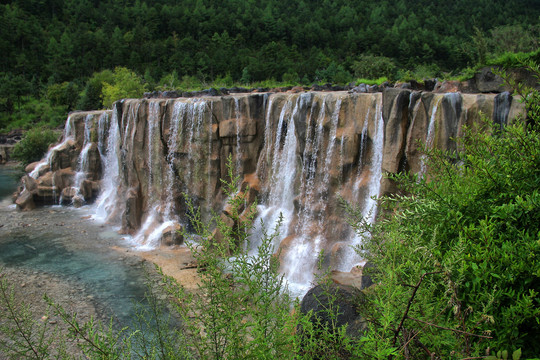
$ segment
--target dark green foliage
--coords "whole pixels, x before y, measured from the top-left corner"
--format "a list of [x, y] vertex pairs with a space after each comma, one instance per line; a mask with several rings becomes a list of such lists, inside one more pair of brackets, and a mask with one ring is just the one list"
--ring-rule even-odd
[[382, 77], [393, 78], [396, 72], [396, 66], [393, 61], [389, 58], [381, 56], [367, 55], [363, 54], [353, 63], [352, 67], [355, 76], [359, 78], [372, 79], [376, 79]]
[[471, 59], [478, 58], [480, 43], [471, 39], [492, 39], [501, 45], [495, 50], [490, 42], [489, 51], [532, 51], [537, 45], [539, 7], [531, 2], [520, 0], [485, 2], [456, 1], [449, 3], [422, 1], [408, 3], [403, 0], [381, 2], [372, 0], [354, 3], [342, 0], [277, 2], [267, 0], [256, 2], [204, 0], [172, 1], [85, 1], [72, 2], [64, 0], [36, 3], [18, 0], [0, 5], [0, 49], [3, 55], [0, 61], [0, 71], [22, 75], [28, 80], [35, 76], [43, 83], [60, 83], [87, 78], [97, 71], [123, 66], [143, 75], [148, 69], [155, 80], [166, 74], [176, 70], [180, 76], [202, 74], [211, 81], [228, 73], [238, 82], [245, 67], [249, 68], [253, 81], [282, 78], [284, 73], [297, 73], [301, 79], [306, 75], [313, 80], [317, 71], [325, 68], [334, 61], [350, 72], [353, 61], [363, 54], [372, 54], [389, 58], [401, 67], [413, 67], [418, 64], [434, 64], [446, 71], [466, 66]]
[[66, 106], [69, 112], [74, 109], [76, 104], [79, 97], [79, 91], [78, 87], [75, 83], [71, 82], [64, 82], [60, 84], [54, 84], [47, 87], [46, 92], [46, 97], [51, 101], [52, 105], [59, 106]]
[[[504, 55], [537, 50], [539, 6], [532, 1], [518, 0], [432, 2], [425, 0], [410, 3], [403, 0], [353, 2], [342, 0], [278, 2], [266, 0], [256, 2], [204, 0], [124, 1], [43, 1], [35, 3], [24, 0], [13, 0], [0, 6], [0, 128], [13, 128], [14, 121], [25, 127], [29, 124], [54, 122], [49, 114], [32, 113], [31, 119], [13, 115], [24, 105], [24, 97], [42, 98], [40, 107], [62, 106], [66, 109], [90, 110], [103, 108], [105, 82], [95, 76], [121, 66], [142, 77], [148, 90], [165, 90], [168, 86], [180, 90], [204, 89], [228, 79], [227, 83], [258, 86], [267, 81], [283, 81], [283, 85], [310, 85], [315, 81], [348, 84], [356, 78], [378, 78], [384, 76], [390, 80], [442, 76], [455, 76], [461, 69], [487, 63]], [[175, 81], [154, 82], [175, 73]], [[119, 91], [112, 91], [116, 96], [129, 96]]]
[[[487, 349], [522, 349], [524, 357], [540, 354], [538, 338], [540, 331], [540, 98], [537, 91], [522, 89], [528, 110], [527, 121], [517, 120], [500, 131], [487, 120], [479, 130], [467, 129], [463, 138], [458, 141], [459, 153], [443, 153], [436, 150], [428, 151], [428, 175], [426, 179], [405, 174], [392, 177], [401, 187], [403, 193], [382, 199], [383, 212], [377, 225], [361, 224], [357, 227], [364, 234], [370, 234], [362, 251], [374, 264], [377, 271], [372, 277], [378, 285], [372, 291], [372, 328], [365, 346], [380, 358], [385, 350], [396, 351], [400, 357], [429, 358], [431, 354], [459, 358], [483, 355]], [[537, 72], [539, 67], [530, 66]]]
[[15, 159], [25, 164], [40, 160], [47, 151], [50, 144], [56, 142], [59, 135], [52, 130], [43, 128], [35, 128], [26, 132], [22, 140], [16, 144], [11, 155]]
[[316, 73], [316, 77], [318, 81], [331, 83], [344, 84], [351, 81], [352, 77], [350, 73], [346, 71], [343, 65], [339, 65], [335, 62], [331, 62], [325, 69], [317, 71]]

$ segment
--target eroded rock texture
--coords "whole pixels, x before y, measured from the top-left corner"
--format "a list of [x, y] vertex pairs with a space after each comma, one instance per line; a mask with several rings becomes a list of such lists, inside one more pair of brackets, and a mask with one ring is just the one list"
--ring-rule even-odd
[[[132, 234], [141, 245], [150, 247], [181, 242], [182, 238], [175, 235], [180, 226], [191, 230], [187, 217], [186, 198], [208, 218], [213, 209], [227, 217], [226, 198], [220, 179], [227, 179], [227, 161], [231, 160], [234, 174], [240, 177], [247, 205], [257, 198], [259, 203], [257, 225], [262, 219], [270, 229], [281, 213], [284, 219], [279, 239], [283, 267], [293, 282], [308, 283], [319, 250], [326, 249], [326, 262], [338, 270], [349, 271], [359, 260], [349, 247], [362, 241], [344, 221], [345, 215], [337, 202], [340, 197], [360, 207], [367, 218], [372, 220], [377, 210], [373, 197], [395, 190], [382, 174], [410, 171], [422, 176], [428, 172], [420, 145], [456, 151], [455, 137], [462, 135], [462, 125], [477, 126], [480, 112], [500, 124], [523, 112], [522, 106], [508, 95], [437, 93], [387, 88], [381, 93], [315, 92], [259, 93], [193, 98], [134, 99], [117, 102], [112, 111], [70, 114], [62, 142], [51, 149], [45, 160], [28, 168], [17, 202], [19, 209], [30, 209], [38, 203], [80, 205], [94, 201], [97, 215], [110, 222], [120, 225], [124, 233]], [[262, 230], [257, 226], [254, 230], [252, 246], [256, 246]]]

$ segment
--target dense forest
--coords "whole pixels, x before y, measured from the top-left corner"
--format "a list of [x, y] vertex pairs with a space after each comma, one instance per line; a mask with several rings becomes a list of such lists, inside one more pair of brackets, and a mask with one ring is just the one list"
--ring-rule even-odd
[[[487, 57], [505, 53], [538, 50], [540, 5], [536, 0], [513, 0], [445, 1], [365, 0], [352, 2], [343, 0], [285, 1], [258, 0], [183, 0], [144, 1], [136, 0], [13, 0], [0, 4], [0, 96], [0, 129], [17, 120], [12, 115], [33, 97], [43, 101], [33, 105], [46, 114], [54, 110], [54, 106], [63, 106], [63, 112], [76, 108], [86, 109], [102, 105], [96, 98], [80, 102], [83, 94], [94, 91], [100, 100], [100, 89], [88, 89], [88, 78], [104, 70], [112, 70], [120, 66], [130, 70], [129, 74], [138, 76], [145, 89], [213, 84], [251, 83], [270, 79], [280, 82], [308, 84], [319, 81], [343, 83], [359, 78], [385, 76], [392, 78], [456, 75], [459, 70], [485, 61]], [[97, 82], [108, 82], [106, 76]]]

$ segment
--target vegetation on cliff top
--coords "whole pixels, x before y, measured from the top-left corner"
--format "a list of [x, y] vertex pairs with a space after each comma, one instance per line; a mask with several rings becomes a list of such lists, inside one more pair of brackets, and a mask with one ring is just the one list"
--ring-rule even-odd
[[454, 1], [449, 3], [428, 1], [407, 2], [403, 0], [385, 1], [366, 0], [353, 3], [341, 0], [276, 2], [267, 0], [257, 1], [171, 0], [85, 1], [54, 0], [44, 1], [13, 0], [0, 5], [0, 129], [29, 128], [37, 125], [60, 126], [66, 111], [96, 109], [109, 104], [111, 97], [124, 96], [109, 75], [118, 67], [125, 68], [146, 89], [192, 88], [267, 81], [309, 85], [315, 82], [345, 83], [360, 78], [378, 78], [384, 76], [390, 79], [455, 76], [464, 68], [486, 63], [503, 54], [538, 50], [540, 6], [532, 0]]

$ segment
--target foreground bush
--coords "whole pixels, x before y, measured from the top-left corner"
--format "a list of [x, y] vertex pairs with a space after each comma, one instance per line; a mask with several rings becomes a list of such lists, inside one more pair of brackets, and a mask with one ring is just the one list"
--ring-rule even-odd
[[383, 212], [376, 225], [356, 222], [356, 228], [370, 237], [361, 250], [377, 269], [372, 276], [377, 284], [371, 292], [371, 328], [365, 343], [367, 351], [375, 358], [389, 357], [420, 359], [440, 358], [459, 359], [494, 354], [499, 350], [522, 351], [522, 355], [531, 357], [540, 354], [540, 232], [540, 98], [537, 91], [528, 89], [523, 92], [528, 112], [526, 121], [519, 119], [501, 131], [486, 119], [481, 131], [466, 130], [465, 135], [458, 143], [459, 154], [428, 151], [428, 178], [405, 174], [392, 177], [402, 188], [401, 194], [382, 198]]

